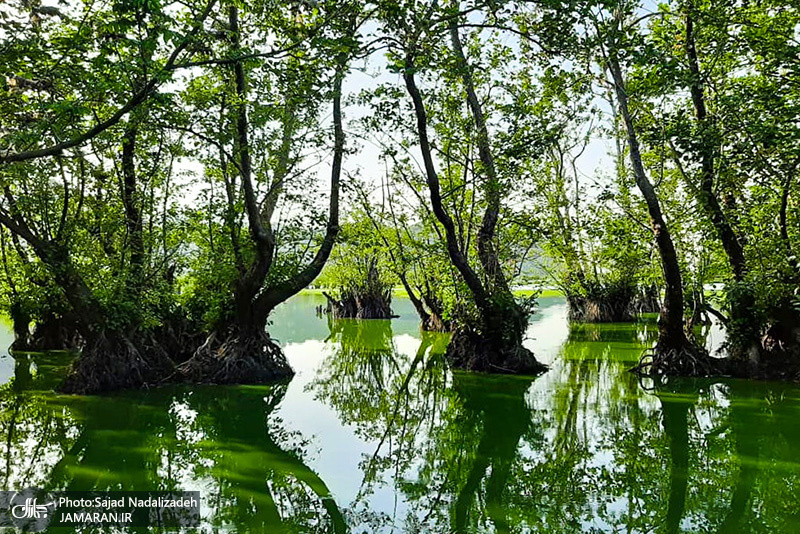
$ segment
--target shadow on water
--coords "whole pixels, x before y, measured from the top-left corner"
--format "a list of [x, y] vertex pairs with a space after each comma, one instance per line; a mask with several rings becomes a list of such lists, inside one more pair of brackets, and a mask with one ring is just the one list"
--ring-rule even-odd
[[733, 380], [675, 380], [642, 384], [627, 369], [654, 340], [655, 324], [650, 318], [634, 324], [574, 325], [555, 331], [554, 325], [564, 306], [552, 302], [532, 326], [532, 338], [553, 347], [549, 372], [535, 379], [450, 372], [443, 357], [448, 336], [434, 333], [422, 334], [394, 321], [316, 320], [304, 340], [301, 320], [314, 312], [309, 299], [276, 318], [274, 337], [281, 339], [281, 324], [293, 324], [287, 353], [306, 362], [291, 383], [271, 386], [168, 388], [102, 397], [57, 396], [50, 391], [64, 373], [64, 355], [15, 355], [11, 380], [0, 387], [0, 467], [5, 489], [36, 486], [52, 489], [197, 489], [203, 494], [203, 532], [464, 533], [583, 532], [756, 534], [800, 532], [800, 389], [797, 385]]

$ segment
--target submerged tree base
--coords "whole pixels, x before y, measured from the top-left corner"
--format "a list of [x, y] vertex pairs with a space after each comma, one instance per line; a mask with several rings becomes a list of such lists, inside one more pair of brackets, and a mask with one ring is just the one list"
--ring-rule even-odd
[[17, 351], [38, 352], [58, 350], [79, 350], [83, 344], [83, 340], [74, 325], [59, 317], [51, 316], [37, 323], [34, 327], [32, 333], [28, 333], [28, 323], [19, 325], [14, 321], [15, 339], [9, 350]]
[[357, 294], [350, 292], [345, 292], [340, 300], [335, 298], [326, 292], [322, 292], [328, 301], [328, 306], [325, 311], [332, 314], [334, 318], [339, 319], [345, 318], [368, 319], [389, 319], [395, 317], [391, 309], [391, 296], [390, 291], [375, 293]]
[[447, 348], [446, 356], [451, 365], [455, 368], [473, 371], [507, 374], [537, 375], [547, 370], [547, 366], [536, 360], [534, 354], [520, 343], [512, 347], [501, 347], [495, 342], [474, 332], [465, 330], [455, 332]]
[[[251, 384], [271, 382], [294, 375], [278, 345], [263, 331], [259, 334], [240, 334], [237, 329], [229, 329], [224, 337], [215, 332], [205, 338], [205, 343], [198, 348], [194, 341], [199, 337], [183, 331], [162, 327], [157, 332], [137, 333], [136, 337], [115, 333], [102, 333], [84, 347], [80, 354], [73, 362], [66, 377], [58, 388], [60, 392], [72, 394], [96, 394], [125, 389], [137, 389], [153, 385], [180, 383]], [[178, 341], [188, 343], [181, 351], [175, 347]], [[191, 350], [191, 358], [185, 355]]]
[[631, 312], [631, 299], [593, 299], [586, 297], [567, 297], [569, 310], [568, 317], [571, 322], [599, 323], [624, 322], [631, 322], [634, 318]]
[[800, 345], [778, 350], [760, 350], [757, 360], [752, 359], [750, 351], [734, 351], [729, 348], [729, 354], [725, 357], [713, 357], [703, 348], [689, 344], [681, 348], [671, 348], [667, 350], [659, 350], [658, 346], [644, 353], [639, 362], [631, 371], [641, 376], [654, 377], [674, 376], [679, 377], [729, 377], [745, 379], [788, 381], [800, 382]]
[[138, 388], [158, 381], [172, 372], [174, 365], [168, 354], [159, 343], [150, 336], [141, 336], [135, 344], [127, 335], [116, 333], [102, 333], [93, 340], [87, 343], [80, 355], [72, 364], [67, 376], [58, 388], [60, 392], [72, 394], [94, 394], [117, 390]]
[[179, 381], [195, 383], [231, 384], [259, 384], [290, 377], [294, 374], [281, 349], [264, 330], [254, 333], [240, 333], [234, 329], [221, 336], [213, 332], [201, 347], [197, 349], [193, 357], [179, 366], [177, 372]]
[[658, 344], [652, 349], [643, 354], [637, 366], [631, 369], [631, 371], [642, 376], [674, 376], [697, 377], [711, 376], [720, 374], [723, 369], [720, 364], [721, 360], [710, 356], [707, 350], [694, 343], [688, 342], [675, 345]]
[[642, 288], [627, 284], [613, 284], [601, 285], [592, 286], [587, 293], [571, 294], [567, 292], [568, 317], [571, 322], [600, 323], [621, 322], [633, 322], [638, 314], [656, 312], [660, 311], [661, 306], [658, 296], [658, 290], [653, 286]]

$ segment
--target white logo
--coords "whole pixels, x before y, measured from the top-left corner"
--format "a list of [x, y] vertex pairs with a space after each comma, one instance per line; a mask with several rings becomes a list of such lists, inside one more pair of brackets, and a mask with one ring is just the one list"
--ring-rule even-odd
[[11, 507], [11, 513], [14, 518], [19, 519], [40, 519], [46, 517], [49, 506], [54, 506], [54, 502], [41, 505], [37, 504], [37, 498], [27, 498], [23, 504], [19, 504]]
[[8, 514], [16, 527], [24, 532], [39, 532], [45, 530], [55, 515], [56, 499], [54, 495], [44, 490], [32, 488], [27, 488], [14, 494], [8, 503]]

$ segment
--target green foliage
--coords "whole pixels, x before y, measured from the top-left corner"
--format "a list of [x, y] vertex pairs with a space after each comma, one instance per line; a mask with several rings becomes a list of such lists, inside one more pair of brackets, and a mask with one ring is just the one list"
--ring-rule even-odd
[[315, 281], [315, 285], [344, 292], [362, 287], [366, 284], [375, 284], [382, 288], [392, 288], [399, 280], [392, 274], [394, 270], [387, 248], [373, 227], [371, 220], [362, 212], [350, 213], [349, 221], [343, 224], [339, 236], [339, 243], [321, 274]]
[[[478, 238], [495, 194], [501, 199], [491, 244], [504, 280], [513, 285], [549, 278], [569, 295], [593, 299], [662, 284], [651, 224], [627, 166], [622, 122], [603, 68], [612, 53], [622, 64], [643, 158], [677, 249], [686, 293], [720, 281], [727, 287], [722, 312], [732, 318], [744, 292], [753, 295], [749, 317], [761, 332], [796, 308], [800, 267], [797, 176], [800, 166], [798, 6], [777, 0], [755, 3], [669, 2], [647, 14], [637, 1], [544, 2], [533, 5], [498, 2], [470, 4], [468, 17], [455, 4], [423, 6], [403, 0], [280, 5], [261, 1], [212, 5], [193, 1], [174, 5], [155, 0], [86, 1], [50, 9], [37, 2], [10, 0], [0, 8], [0, 178], [3, 233], [2, 307], [24, 310], [33, 318], [76, 311], [76, 299], [90, 295], [83, 308], [96, 311], [92, 321], [117, 331], [157, 327], [164, 317], [181, 306], [196, 323], [209, 327], [232, 321], [238, 285], [261, 255], [245, 199], [237, 125], [244, 109], [255, 200], [265, 230], [273, 241], [267, 272], [254, 293], [287, 286], [314, 261], [330, 216], [325, 176], [333, 137], [328, 117], [337, 62], [357, 56], [389, 72], [406, 73], [411, 60], [427, 116], [427, 128], [444, 209], [453, 221], [456, 246], [489, 294], [492, 307], [513, 306], [479, 255]], [[419, 159], [417, 118], [398, 76], [359, 86], [348, 102], [360, 110], [345, 125], [349, 135], [375, 145], [383, 176], [360, 177], [353, 171], [342, 180], [342, 231], [328, 266], [315, 284], [355, 289], [375, 267], [382, 287], [402, 286], [443, 319], [473, 324], [480, 317], [474, 295], [451, 260], [440, 221], [431, 210], [427, 176]], [[466, 97], [464, 74], [469, 74], [485, 120], [496, 175], [492, 180], [479, 150], [480, 133]], [[587, 174], [580, 161], [599, 139], [615, 142], [614, 167]], [[742, 250], [744, 268], [738, 274], [709, 203], [713, 197]], [[62, 150], [12, 163], [4, 158], [67, 142]], [[132, 135], [134, 183], [128, 185], [122, 145]], [[450, 21], [456, 21], [467, 67], [451, 43]], [[236, 43], [227, 21], [232, 7], [237, 7], [241, 35]], [[707, 114], [701, 120], [691, 89], [699, 87]], [[348, 140], [347, 158], [372, 157]], [[242, 66], [244, 94], [235, 87], [234, 65]], [[694, 73], [690, 45], [697, 55]]]

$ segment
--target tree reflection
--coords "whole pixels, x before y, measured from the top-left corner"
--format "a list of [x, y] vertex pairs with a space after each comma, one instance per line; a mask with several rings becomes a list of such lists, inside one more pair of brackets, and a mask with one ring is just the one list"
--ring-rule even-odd
[[3, 440], [4, 488], [17, 489], [30, 485], [52, 490], [98, 491], [121, 490], [170, 490], [199, 489], [207, 509], [204, 529], [243, 532], [346, 532], [344, 518], [325, 483], [303, 461], [302, 442], [282, 430], [281, 422], [270, 415], [286, 394], [286, 384], [241, 388], [211, 387], [189, 390], [172, 388], [122, 394], [111, 397], [63, 397], [20, 389], [37, 383], [37, 373], [27, 360], [19, 360], [14, 380], [0, 389], [1, 408], [0, 435]]
[[2, 453], [2, 472], [3, 488], [16, 489], [35, 486], [42, 487], [54, 462], [64, 454], [74, 440], [77, 433], [74, 423], [67, 414], [53, 408], [49, 398], [40, 391], [49, 387], [63, 376], [63, 364], [59, 367], [53, 361], [64, 355], [22, 353], [14, 355], [14, 375], [9, 382], [0, 386], [0, 449]]
[[355, 519], [356, 523], [369, 524], [369, 497], [386, 476], [394, 477], [397, 490], [403, 493], [411, 509], [404, 519], [410, 531], [472, 532], [476, 525], [488, 522], [498, 531], [509, 531], [507, 494], [523, 437], [530, 442], [536, 435], [525, 396], [533, 378], [489, 377], [458, 373], [450, 376], [442, 358], [447, 339], [445, 334], [424, 333], [413, 357], [399, 352], [392, 338], [389, 321], [338, 321], [333, 324], [331, 339], [336, 343], [334, 351], [322, 364], [318, 378], [309, 386], [317, 396], [335, 408], [343, 420], [356, 424], [358, 435], [374, 443], [374, 452], [362, 461], [363, 481], [356, 503], [363, 517]]
[[201, 435], [206, 446], [201, 447], [200, 461], [195, 466], [194, 475], [201, 479], [211, 479], [216, 482], [209, 498], [217, 504], [209, 521], [212, 526], [234, 526], [236, 532], [345, 532], [345, 522], [324, 481], [303, 462], [302, 441], [293, 446], [280, 444], [298, 440], [281, 429], [281, 422], [270, 416], [285, 395], [287, 383], [264, 387], [206, 388], [185, 396], [186, 406], [198, 415], [187, 427], [185, 439], [192, 439], [193, 431]]
[[800, 532], [800, 426], [800, 396], [795, 385], [733, 380], [673, 380], [644, 387], [627, 369], [650, 342], [651, 324], [574, 326], [547, 374], [536, 379], [451, 372], [442, 357], [448, 336], [426, 333], [415, 343], [408, 335], [394, 336], [390, 321], [332, 321], [329, 350], [307, 392], [334, 409], [318, 412], [337, 419], [337, 431], [353, 431], [366, 452], [341, 452], [361, 455], [356, 472], [336, 471], [361, 481], [343, 510], [333, 499], [328, 485], [308, 465], [310, 443], [277, 416], [291, 418], [298, 408], [287, 405], [286, 383], [272, 386], [169, 388], [100, 397], [66, 397], [49, 393], [64, 366], [63, 355], [15, 355], [14, 378], [0, 388], [0, 466], [5, 488], [37, 486], [49, 489], [102, 490], [201, 489], [205, 501], [203, 531], [257, 532], [516, 533], [528, 532], [745, 533]]
[[[654, 326], [647, 322], [635, 325], [587, 325], [574, 327], [550, 372], [536, 380], [449, 372], [428, 348], [429, 340], [422, 339], [415, 354], [400, 354], [387, 330], [337, 330], [336, 346], [310, 388], [358, 430], [358, 435], [374, 444], [374, 452], [362, 461], [363, 488], [354, 504], [351, 525], [368, 525], [374, 501], [369, 499], [376, 487], [390, 485], [402, 496], [401, 517], [385, 518], [382, 526], [408, 532], [664, 532], [786, 532], [786, 524], [797, 525], [797, 517], [775, 509], [776, 503], [798, 498], [784, 495], [777, 499], [760, 487], [765, 455], [774, 459], [782, 447], [800, 443], [797, 434], [771, 443], [753, 429], [765, 425], [765, 413], [774, 410], [787, 416], [798, 412], [797, 402], [775, 393], [775, 385], [754, 388], [752, 383], [675, 380], [644, 390], [635, 375], [625, 372], [651, 342]], [[766, 481], [783, 479], [790, 456], [787, 450]], [[372, 334], [383, 342], [366, 346], [363, 340]], [[767, 506], [781, 522], [758, 512]], [[352, 384], [351, 396], [330, 393], [347, 391]], [[383, 369], [378, 383], [374, 368]], [[793, 481], [798, 468], [791, 467]]]
[[663, 428], [668, 440], [668, 446], [670, 459], [669, 476], [669, 494], [666, 514], [665, 533], [672, 534], [679, 532], [680, 524], [685, 512], [688, 483], [690, 454], [689, 445], [689, 415], [696, 403], [698, 398], [697, 390], [693, 381], [686, 380], [672, 382], [668, 387], [664, 387], [658, 390], [656, 395], [660, 402]]
[[399, 351], [393, 338], [390, 320], [348, 320], [331, 320], [332, 353], [323, 361], [316, 379], [306, 387], [317, 397], [334, 408], [343, 422], [355, 425], [356, 434], [370, 443], [373, 451], [362, 460], [362, 482], [353, 505], [353, 524], [374, 530], [386, 527], [392, 520], [371, 510], [369, 500], [376, 488], [385, 484], [385, 477], [397, 477], [408, 470], [430, 444], [425, 438], [440, 421], [444, 397], [442, 393], [447, 379], [443, 358], [449, 335], [425, 332], [415, 352], [408, 355]]
[[[540, 441], [531, 420], [531, 411], [524, 397], [534, 379], [494, 378], [491, 382], [468, 375], [456, 374], [453, 380], [453, 389], [461, 410], [460, 417], [474, 421], [481, 429], [472, 464], [466, 471], [466, 478], [457, 491], [453, 515], [453, 531], [459, 533], [472, 532], [481, 521], [482, 512], [480, 506], [485, 506], [485, 512], [497, 532], [511, 532], [508, 517], [509, 502], [506, 497], [513, 468], [520, 458], [520, 442], [524, 437], [531, 441]], [[448, 461], [449, 467], [455, 471], [452, 478], [459, 481], [463, 463], [459, 461]], [[481, 504], [480, 495], [482, 486], [484, 499]], [[452, 451], [456, 457], [464, 451]], [[461, 427], [448, 431], [465, 431]]]

